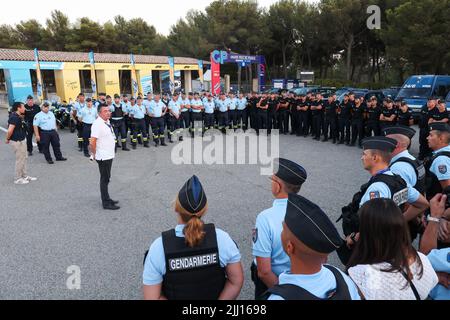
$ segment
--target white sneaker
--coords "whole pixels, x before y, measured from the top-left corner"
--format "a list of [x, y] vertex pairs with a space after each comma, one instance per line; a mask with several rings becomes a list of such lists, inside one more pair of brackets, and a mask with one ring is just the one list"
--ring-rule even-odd
[[24, 178], [23, 179], [30, 182], [31, 181], [35, 181], [38, 179], [35, 177], [28, 176]]
[[18, 185], [28, 184], [29, 182], [28, 180], [21, 178], [17, 180], [14, 182], [14, 183]]

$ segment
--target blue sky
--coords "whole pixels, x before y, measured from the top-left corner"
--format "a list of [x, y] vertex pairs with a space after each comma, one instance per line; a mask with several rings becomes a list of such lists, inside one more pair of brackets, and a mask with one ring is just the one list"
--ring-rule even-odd
[[[43, 24], [50, 15], [51, 11], [56, 9], [61, 11], [68, 15], [71, 22], [75, 22], [77, 18], [86, 16], [97, 22], [103, 23], [120, 14], [128, 19], [138, 17], [145, 19], [148, 23], [154, 25], [158, 32], [168, 36], [171, 26], [180, 18], [184, 17], [190, 9], [203, 10], [212, 0], [197, 0], [193, 1], [183, 0], [160, 0], [156, 1], [146, 0], [138, 0], [124, 1], [112, 0], [108, 1], [88, 0], [14, 0], [12, 1], [2, 1], [2, 13], [0, 19], [0, 24], [16, 24], [23, 20], [36, 19]], [[259, 0], [259, 5], [267, 7], [276, 2], [275, 0]], [[310, 2], [316, 0], [307, 0]]]

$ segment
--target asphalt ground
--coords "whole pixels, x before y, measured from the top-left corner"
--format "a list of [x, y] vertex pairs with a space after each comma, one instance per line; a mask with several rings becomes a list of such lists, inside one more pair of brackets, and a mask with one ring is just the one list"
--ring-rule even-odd
[[[196, 174], [204, 186], [209, 204], [209, 210], [204, 219], [229, 233], [240, 248], [246, 281], [238, 299], [253, 299], [254, 288], [250, 275], [252, 231], [257, 214], [273, 204], [269, 177], [260, 175], [260, 165], [174, 165], [171, 159], [172, 146], [146, 149], [141, 147], [128, 153], [119, 151], [113, 165], [110, 193], [112, 198], [120, 201], [121, 211], [105, 211], [101, 208], [98, 167], [77, 150], [76, 135], [61, 129], [60, 134], [63, 155], [68, 158], [67, 162], [48, 165], [43, 156], [36, 151], [28, 160], [29, 174], [40, 179], [27, 185], [13, 185], [14, 155], [11, 147], [4, 143], [5, 134], [0, 130], [0, 299], [142, 299], [141, 287], [144, 251], [162, 232], [175, 226], [176, 220], [171, 204], [180, 188], [191, 175]], [[282, 135], [280, 139], [280, 155], [304, 165], [308, 173], [308, 179], [301, 191], [302, 195], [317, 203], [335, 222], [339, 216], [341, 207], [349, 203], [353, 195], [370, 176], [363, 170], [360, 159], [362, 151], [358, 148], [314, 141], [310, 138]], [[67, 273], [69, 266], [79, 266], [81, 274], [81, 289], [68, 289], [66, 283], [71, 274]], [[0, 109], [0, 125], [5, 126], [7, 115], [6, 110]], [[329, 258], [329, 263], [343, 267], [333, 253]], [[412, 149], [417, 154], [417, 140]]]

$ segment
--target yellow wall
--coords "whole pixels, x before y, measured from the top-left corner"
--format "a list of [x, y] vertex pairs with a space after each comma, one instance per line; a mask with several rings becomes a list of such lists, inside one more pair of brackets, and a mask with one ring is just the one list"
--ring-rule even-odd
[[[66, 62], [64, 65], [64, 70], [56, 70], [55, 74], [57, 94], [61, 97], [61, 100], [69, 101], [69, 99], [75, 100], [81, 89], [80, 87], [79, 70], [90, 70], [90, 63], [84, 63]], [[120, 94], [119, 74], [118, 70], [131, 70], [131, 64], [121, 63], [96, 63], [95, 66], [96, 71], [97, 91], [100, 92], [104, 92], [108, 95]], [[169, 70], [169, 64], [135, 64], [139, 87], [139, 91], [142, 92], [142, 89], [140, 79], [141, 75], [149, 74], [153, 71], [164, 71]], [[190, 70], [198, 70], [198, 65], [185, 65], [175, 64], [175, 70], [189, 71]]]
[[55, 70], [55, 81], [56, 83], [57, 95], [62, 99], [60, 100], [69, 102], [70, 99], [75, 100], [77, 96], [81, 89], [80, 86], [79, 71], [77, 70], [63, 69], [65, 70]]

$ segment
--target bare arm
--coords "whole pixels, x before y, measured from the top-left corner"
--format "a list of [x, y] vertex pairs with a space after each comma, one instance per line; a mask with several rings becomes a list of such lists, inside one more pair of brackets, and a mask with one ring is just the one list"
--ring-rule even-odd
[[428, 202], [423, 195], [420, 195], [418, 200], [410, 205], [404, 214], [405, 220], [410, 221], [414, 219], [420, 215], [424, 212], [429, 208], [429, 204]]
[[89, 145], [91, 152], [92, 155], [95, 155], [96, 153], [96, 146], [97, 138], [90, 138], [90, 145]]
[[33, 126], [34, 131], [37, 143], [38, 142], [40, 142], [39, 127], [37, 126]]
[[16, 125], [10, 124], [8, 128], [8, 130], [6, 136], [6, 144], [8, 144], [11, 137], [14, 131], [15, 127], [15, 126]]
[[[419, 251], [427, 256], [432, 250], [437, 248], [437, 243], [440, 226], [437, 222], [430, 221], [423, 235], [420, 243], [420, 247]], [[447, 196], [441, 194], [437, 194], [430, 202], [430, 208], [431, 216], [435, 218], [441, 219], [445, 211], [445, 205], [447, 198]]]
[[258, 276], [268, 288], [270, 288], [277, 284], [278, 284], [278, 277], [272, 272], [271, 265], [271, 260], [270, 258], [266, 258], [256, 257], [257, 264], [257, 268]]
[[226, 267], [227, 280], [226, 281], [225, 286], [220, 295], [218, 300], [235, 300], [239, 295], [243, 285], [244, 279], [243, 270], [241, 262], [232, 264], [228, 264]]
[[167, 300], [167, 298], [163, 295], [161, 290], [162, 288], [162, 283], [155, 285], [143, 285], [143, 290], [144, 300]]

